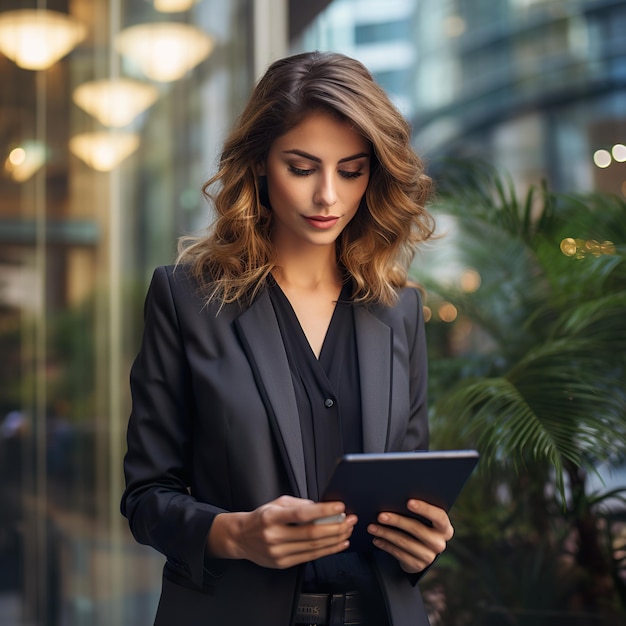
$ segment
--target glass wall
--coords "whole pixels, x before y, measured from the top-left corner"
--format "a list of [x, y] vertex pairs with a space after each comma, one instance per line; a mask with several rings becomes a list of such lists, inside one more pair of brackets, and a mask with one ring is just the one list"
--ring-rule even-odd
[[252, 0], [57, 0], [43, 1], [4, 0], [0, 5], [0, 380], [0, 622], [3, 626], [72, 624], [97, 625], [151, 624], [158, 596], [162, 557], [134, 542], [119, 511], [125, 431], [129, 409], [127, 373], [140, 339], [143, 296], [154, 265], [172, 262], [177, 236], [207, 224], [210, 213], [199, 188], [212, 171], [224, 133], [247, 96], [252, 79]]
[[383, 2], [375, 0], [333, 0], [329, 5], [292, 43], [293, 52], [316, 49], [341, 52], [358, 59], [364, 63], [404, 115], [410, 118], [413, 114], [413, 102], [411, 98], [410, 87], [415, 70], [415, 45], [413, 39], [413, 18], [417, 0], [387, 0]]
[[626, 167], [623, 146], [626, 142], [626, 92], [623, 79], [626, 74], [626, 2], [613, 0], [508, 0], [495, 3], [484, 0], [421, 0], [416, 3], [414, 23], [417, 62], [413, 85], [415, 144], [432, 159], [443, 156], [480, 157], [509, 171], [522, 187], [546, 178], [554, 189], [571, 192], [597, 190], [626, 195]]

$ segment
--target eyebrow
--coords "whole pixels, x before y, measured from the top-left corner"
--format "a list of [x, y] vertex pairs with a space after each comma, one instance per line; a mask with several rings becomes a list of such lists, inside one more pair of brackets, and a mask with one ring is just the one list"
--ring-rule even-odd
[[[294, 154], [315, 162], [317, 163], [321, 163], [321, 159], [304, 151], [296, 149], [282, 151], [285, 154]], [[366, 152], [363, 152], [340, 159], [337, 163], [343, 163], [347, 162], [361, 158], [370, 156], [370, 154]]]

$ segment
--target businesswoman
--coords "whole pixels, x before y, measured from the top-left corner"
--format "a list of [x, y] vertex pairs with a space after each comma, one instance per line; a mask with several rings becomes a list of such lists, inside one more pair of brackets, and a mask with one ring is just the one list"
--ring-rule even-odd
[[431, 520], [432, 527], [407, 516], [383, 512], [368, 528], [372, 549], [360, 553], [349, 549], [356, 518], [353, 514], [322, 524], [314, 521], [343, 513], [342, 502], [317, 502], [337, 458], [343, 453], [426, 449], [428, 441], [426, 406], [426, 357], [422, 309], [417, 291], [406, 287], [407, 268], [418, 243], [432, 235], [432, 222], [424, 207], [431, 185], [409, 143], [409, 127], [361, 63], [338, 54], [314, 52], [277, 60], [261, 79], [224, 146], [217, 175], [204, 186], [217, 215], [207, 235], [184, 241], [176, 266], [156, 269], [146, 300], [144, 340], [131, 372], [132, 412], [129, 424], [122, 509], [138, 542], [151, 545], [166, 556], [157, 626], [287, 626], [293, 624], [361, 624], [403, 626], [429, 624], [416, 582], [453, 536], [447, 513], [422, 501], [408, 501], [407, 510]]

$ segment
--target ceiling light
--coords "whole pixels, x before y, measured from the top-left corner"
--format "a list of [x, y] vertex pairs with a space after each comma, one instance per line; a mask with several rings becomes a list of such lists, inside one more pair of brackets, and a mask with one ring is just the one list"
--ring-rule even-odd
[[72, 153], [92, 168], [98, 171], [105, 172], [112, 170], [135, 151], [139, 146], [140, 141], [138, 135], [133, 133], [107, 132], [93, 132], [78, 134], [70, 139], [69, 146]]
[[158, 99], [158, 91], [155, 86], [124, 78], [118, 79], [106, 79], [84, 83], [77, 87], [73, 93], [73, 102], [106, 126], [120, 128], [129, 124], [140, 114], [150, 107]]
[[170, 22], [142, 24], [125, 29], [116, 36], [115, 46], [117, 51], [136, 64], [147, 77], [155, 81], [168, 82], [182, 78], [187, 72], [209, 56], [214, 46], [214, 39], [197, 28], [186, 24]]
[[68, 53], [86, 37], [87, 30], [85, 26], [67, 15], [57, 12], [45, 10], [31, 10], [27, 9], [0, 13], [0, 51], [22, 68], [34, 70], [46, 69]]
[[157, 11], [166, 13], [183, 12], [189, 10], [198, 0], [154, 0], [154, 7]]

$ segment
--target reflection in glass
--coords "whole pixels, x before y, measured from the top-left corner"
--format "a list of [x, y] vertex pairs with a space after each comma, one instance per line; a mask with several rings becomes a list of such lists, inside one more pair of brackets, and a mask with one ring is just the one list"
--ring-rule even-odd
[[105, 126], [120, 128], [128, 125], [140, 114], [155, 103], [158, 97], [158, 90], [155, 86], [124, 78], [120, 79], [108, 79], [88, 82], [81, 85], [74, 90], [73, 99], [76, 104], [94, 117]]
[[105, 172], [112, 170], [135, 151], [139, 146], [140, 141], [138, 134], [130, 133], [89, 132], [76, 135], [70, 139], [69, 145], [71, 152], [92, 168], [98, 171]]
[[24, 141], [19, 146], [12, 148], [4, 163], [4, 171], [10, 178], [19, 183], [23, 183], [32, 177], [41, 167], [44, 163], [46, 158], [46, 147], [42, 142], [36, 141]]
[[[174, 15], [185, 35], [183, 80], [161, 85], [145, 78], [137, 61], [120, 57], [115, 38], [124, 26], [169, 19], [156, 13], [153, 0], [3, 0], [0, 14], [0, 236], [0, 626], [132, 626], [152, 623], [159, 597], [163, 559], [159, 553], [136, 543], [118, 509], [123, 482], [124, 430], [129, 411], [128, 372], [141, 338], [143, 301], [153, 266], [171, 263], [178, 235], [205, 226], [208, 218], [200, 189], [217, 159], [221, 135], [245, 100], [254, 77], [251, 0], [196, 2], [185, 15]], [[53, 40], [62, 45], [46, 71], [28, 71], [6, 57], [22, 45], [26, 52], [47, 51]], [[10, 18], [25, 6], [46, 6], [66, 12], [31, 11], [43, 28], [27, 35]], [[74, 34], [56, 35], [50, 16], [74, 27]], [[218, 37], [220, 54], [208, 55], [205, 32]], [[166, 68], [177, 53], [167, 50], [154, 58]], [[202, 59], [207, 59], [198, 72], [187, 70]], [[68, 53], [81, 35], [80, 48]]]
[[198, 0], [154, 0], [154, 7], [156, 11], [167, 13], [181, 12], [189, 10]]
[[168, 82], [180, 79], [190, 70], [210, 55], [214, 46], [214, 39], [198, 28], [185, 24], [173, 23], [158, 23], [142, 24], [125, 29], [116, 37], [115, 46], [118, 51], [137, 65], [141, 71], [150, 79], [161, 82]]
[[0, 50], [20, 67], [33, 70], [39, 70], [48, 68], [68, 53], [86, 37], [87, 30], [85, 26], [65, 14], [44, 10], [18, 10], [0, 13]]

